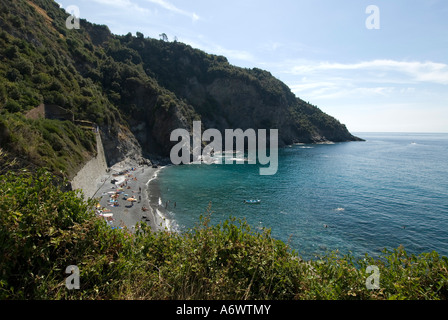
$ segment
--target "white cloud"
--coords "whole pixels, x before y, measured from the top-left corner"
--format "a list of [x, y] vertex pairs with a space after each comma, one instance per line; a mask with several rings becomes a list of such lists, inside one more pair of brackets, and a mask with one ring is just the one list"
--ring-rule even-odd
[[350, 108], [349, 112], [344, 112], [343, 119], [353, 132], [394, 132], [447, 132], [447, 124], [448, 110], [442, 106], [436, 105], [430, 108], [423, 107], [418, 103], [407, 103], [371, 104], [367, 105], [362, 108], [356, 107]]
[[290, 87], [292, 91], [297, 93], [304, 92], [321, 88], [325, 87], [326, 88], [334, 88], [338, 86], [335, 82], [325, 81], [318, 81], [308, 82], [306, 77], [300, 83], [292, 85]]
[[327, 99], [325, 100], [334, 99], [343, 99], [349, 97], [354, 98], [358, 98], [365, 97], [363, 98], [372, 97], [386, 97], [396, 92], [395, 88], [389, 87], [368, 87], [346, 88], [341, 88], [334, 86], [336, 87], [322, 88], [313, 91], [309, 93], [314, 99]]
[[207, 39], [202, 35], [196, 35], [194, 39], [192, 38], [183, 38], [181, 41], [193, 47], [204, 51], [210, 54], [226, 56], [229, 60], [232, 64], [232, 60], [236, 60], [250, 62], [254, 62], [256, 59], [252, 53], [242, 50], [229, 49], [215, 43]]
[[[130, 0], [91, 0], [91, 1], [111, 7], [113, 7], [145, 13], [151, 13], [150, 9], [142, 7], [136, 3]], [[150, 3], [155, 4], [171, 12], [185, 16], [191, 18], [193, 22], [199, 21], [200, 17], [196, 13], [183, 10], [168, 2], [164, 0], [144, 0]]]
[[287, 73], [302, 75], [314, 74], [324, 72], [339, 72], [347, 71], [362, 72], [370, 78], [380, 78], [387, 81], [387, 77], [395, 78], [397, 77], [408, 82], [426, 82], [445, 85], [448, 85], [448, 65], [429, 61], [423, 62], [413, 61], [413, 62], [389, 60], [374, 60], [370, 61], [346, 64], [340, 63], [333, 63], [325, 62], [297, 65], [291, 68]]
[[200, 19], [199, 15], [198, 15], [195, 13], [193, 13], [192, 16], [193, 21], [196, 21]]
[[[360, 101], [375, 98], [383, 98], [388, 97], [396, 99], [404, 99], [414, 95], [424, 96], [429, 92], [436, 92], [447, 91], [442, 87], [448, 85], [448, 64], [427, 61], [423, 62], [417, 61], [401, 61], [382, 59], [352, 63], [302, 61], [292, 61], [277, 68], [280, 75], [296, 95], [314, 101], [324, 99], [328, 101], [332, 99], [347, 99]], [[286, 67], [289, 63], [290, 68]]]
[[241, 50], [237, 50], [227, 49], [220, 46], [212, 46], [214, 47], [210, 50], [216, 54], [221, 55], [222, 55], [230, 59], [240, 60], [249, 61], [253, 61], [255, 60], [254, 56], [250, 53], [246, 51]]
[[191, 18], [193, 22], [194, 22], [200, 19], [199, 15], [193, 12], [189, 12], [181, 9], [170, 3], [164, 0], [145, 0], [148, 2], [156, 4], [169, 11], [178, 14], [186, 16]]
[[147, 9], [139, 6], [138, 4], [134, 3], [130, 0], [91, 0], [94, 2], [110, 7], [114, 7], [128, 10], [137, 11], [141, 13], [148, 13], [151, 12]]
[[300, 61], [293, 64], [290, 69], [279, 73], [289, 80], [285, 80], [296, 95], [319, 106], [326, 112], [334, 116], [345, 124], [353, 131], [390, 131], [447, 132], [448, 107], [447, 102], [448, 68], [447, 64], [428, 61], [408, 61], [382, 60], [381, 59], [356, 63], [339, 63]]

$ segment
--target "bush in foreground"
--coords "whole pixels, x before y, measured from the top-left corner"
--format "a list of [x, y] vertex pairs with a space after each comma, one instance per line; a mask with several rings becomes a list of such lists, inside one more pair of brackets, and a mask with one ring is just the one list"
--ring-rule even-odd
[[[269, 230], [254, 232], [245, 221], [232, 219], [215, 226], [210, 225], [208, 215], [202, 218], [197, 227], [186, 233], [153, 232], [144, 224], [134, 234], [127, 230], [113, 229], [95, 215], [92, 201], [86, 203], [77, 192], [64, 192], [55, 185], [53, 176], [43, 170], [35, 174], [23, 171], [18, 173], [6, 173], [0, 177], [0, 299], [246, 299], [446, 299], [448, 292], [448, 259], [433, 252], [418, 256], [408, 255], [403, 248], [385, 252], [378, 260], [368, 256], [357, 260], [350, 256], [343, 256], [333, 253], [317, 261], [304, 261], [284, 243], [272, 238]], [[80, 269], [80, 290], [68, 290], [65, 285], [66, 277], [65, 268], [74, 264]], [[366, 267], [375, 264], [379, 269], [379, 290], [366, 289]]]

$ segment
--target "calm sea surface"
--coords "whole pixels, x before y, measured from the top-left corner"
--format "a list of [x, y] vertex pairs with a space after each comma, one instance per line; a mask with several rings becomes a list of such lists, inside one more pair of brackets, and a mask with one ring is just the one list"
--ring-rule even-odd
[[[183, 231], [195, 227], [200, 215], [205, 213], [210, 201], [212, 204], [212, 222], [217, 223], [230, 217], [245, 218], [253, 228], [271, 228], [273, 237], [289, 243], [304, 258], [312, 258], [337, 249], [342, 253], [351, 253], [358, 257], [366, 253], [377, 256], [383, 248], [395, 249], [402, 244], [408, 252], [418, 254], [435, 250], [443, 255], [448, 255], [448, 134], [362, 133], [355, 134], [368, 141], [326, 145], [296, 145], [279, 150], [279, 165], [277, 174], [273, 176], [259, 176], [259, 165], [198, 165], [170, 166], [160, 171], [158, 181], [161, 194], [161, 204], [169, 201], [167, 217], [172, 220], [174, 228]], [[249, 205], [242, 203], [246, 199], [261, 199], [260, 205]]]

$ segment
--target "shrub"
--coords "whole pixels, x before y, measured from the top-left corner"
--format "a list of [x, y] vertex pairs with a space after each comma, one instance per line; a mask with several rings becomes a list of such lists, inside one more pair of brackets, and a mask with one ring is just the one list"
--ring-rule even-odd
[[36, 177], [25, 171], [18, 175], [10, 173], [0, 177], [1, 184], [0, 191], [1, 198], [0, 205], [0, 236], [2, 244], [0, 251], [0, 271], [0, 298], [30, 298], [38, 296], [42, 284], [45, 284], [46, 277], [52, 275], [59, 259], [58, 252], [62, 253], [59, 246], [61, 239], [69, 234], [71, 229], [86, 221], [87, 217], [92, 217], [92, 211], [89, 211], [89, 204], [82, 201], [73, 193], [63, 193], [54, 185], [53, 176], [41, 170]]
[[7, 101], [4, 107], [7, 110], [11, 113], [15, 113], [21, 111], [21, 105], [16, 101], [11, 99]]
[[22, 79], [22, 77], [21, 73], [17, 69], [13, 68], [9, 70], [8, 70], [6, 74], [6, 77], [9, 81], [14, 82], [18, 81]]
[[15, 68], [19, 70], [22, 75], [32, 75], [34, 70], [34, 66], [32, 62], [27, 59], [21, 57], [15, 64]]
[[[316, 261], [303, 261], [283, 242], [273, 239], [268, 229], [255, 232], [245, 221], [232, 218], [214, 226], [210, 225], [210, 213], [203, 217], [195, 228], [182, 234], [165, 231], [154, 232], [146, 224], [139, 226], [134, 234], [125, 229], [112, 229], [93, 213], [94, 200], [83, 201], [79, 192], [61, 190], [67, 182], [59, 180], [42, 169], [35, 174], [25, 171], [3, 174], [0, 178], [0, 275], [0, 299], [11, 299], [220, 299], [281, 300], [290, 299], [446, 299], [448, 291], [448, 259], [434, 252], [417, 256], [407, 254], [403, 248], [384, 252], [378, 260], [367, 256], [356, 261], [351, 255], [341, 256], [334, 252]], [[65, 267], [76, 264], [80, 270], [81, 286], [79, 290], [66, 290], [65, 285]], [[366, 268], [370, 265], [376, 265], [380, 272], [380, 290], [366, 289]]]

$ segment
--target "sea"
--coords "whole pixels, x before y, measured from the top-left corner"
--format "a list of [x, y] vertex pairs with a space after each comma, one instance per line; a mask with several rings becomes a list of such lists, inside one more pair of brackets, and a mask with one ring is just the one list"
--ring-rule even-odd
[[[254, 231], [270, 229], [273, 238], [284, 241], [304, 259], [316, 259], [337, 250], [341, 255], [350, 254], [356, 258], [362, 258], [367, 254], [377, 258], [384, 249], [393, 250], [402, 245], [409, 254], [418, 254], [435, 251], [444, 256], [448, 256], [448, 134], [424, 133], [354, 133], [366, 141], [328, 144], [297, 144], [278, 149], [278, 172], [273, 176], [260, 176], [259, 165], [249, 164], [229, 164], [168, 166], [159, 172], [157, 182], [160, 192], [159, 205], [166, 207], [165, 215], [174, 231], [185, 232], [195, 227], [200, 221], [200, 216], [211, 214], [211, 224], [218, 224], [232, 217], [246, 220]], [[260, 204], [246, 204], [243, 200], [260, 200]]]

